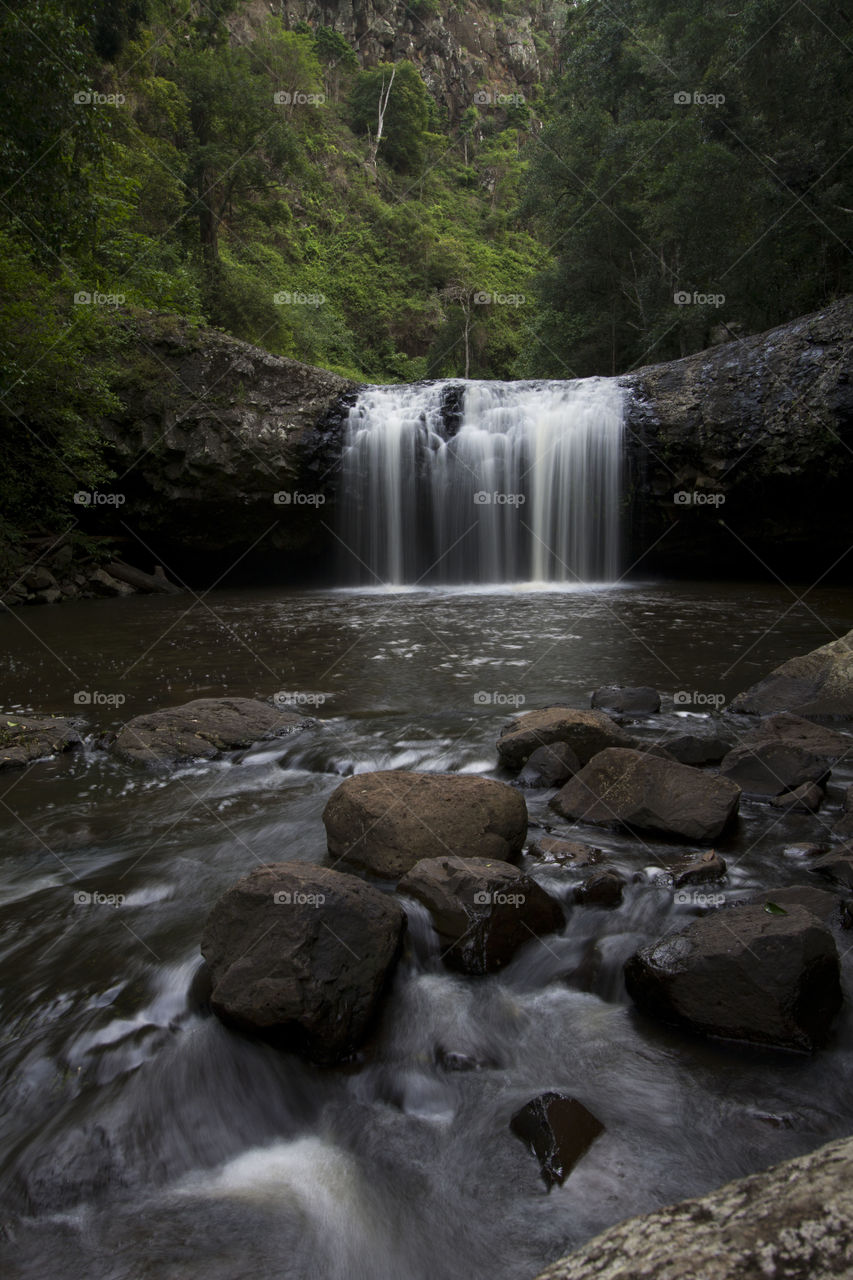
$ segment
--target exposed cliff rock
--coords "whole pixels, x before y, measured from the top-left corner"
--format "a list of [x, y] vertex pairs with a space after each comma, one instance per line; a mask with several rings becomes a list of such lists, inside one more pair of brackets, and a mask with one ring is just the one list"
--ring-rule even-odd
[[750, 577], [762, 577], [768, 565], [787, 578], [802, 572], [812, 582], [850, 548], [850, 495], [853, 471], [853, 296], [778, 328], [708, 350], [681, 360], [642, 369], [624, 379], [631, 392], [628, 419], [630, 561], [642, 557], [639, 572], [659, 571], [700, 576], [728, 572]]

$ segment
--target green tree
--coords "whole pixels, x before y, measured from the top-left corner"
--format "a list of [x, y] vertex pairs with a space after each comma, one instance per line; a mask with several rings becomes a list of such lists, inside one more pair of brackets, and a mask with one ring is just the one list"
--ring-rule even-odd
[[429, 94], [416, 68], [407, 60], [395, 65], [381, 64], [376, 68], [358, 73], [350, 97], [351, 119], [356, 132], [376, 135], [380, 97], [387, 88], [393, 73], [394, 79], [388, 99], [380, 155], [392, 167], [403, 173], [416, 173], [422, 162], [429, 117]]

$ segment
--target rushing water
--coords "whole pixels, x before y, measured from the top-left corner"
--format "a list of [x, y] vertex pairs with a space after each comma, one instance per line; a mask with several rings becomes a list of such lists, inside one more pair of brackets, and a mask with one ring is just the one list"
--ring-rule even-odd
[[366, 388], [350, 412], [343, 460], [340, 540], [343, 579], [356, 584], [611, 582], [618, 576], [623, 394], [616, 379], [593, 378], [572, 382], [447, 382]]
[[[817, 588], [800, 605], [780, 586], [645, 585], [604, 590], [212, 593], [201, 604], [182, 598], [88, 602], [0, 617], [5, 710], [82, 712], [92, 737], [130, 715], [197, 696], [299, 692], [323, 698], [315, 733], [160, 774], [118, 762], [90, 742], [85, 752], [0, 776], [0, 980], [3, 996], [0, 1054], [0, 1271], [6, 1278], [74, 1280], [530, 1280], [546, 1262], [620, 1218], [710, 1187], [853, 1130], [853, 1020], [846, 1006], [831, 1045], [812, 1058], [702, 1043], [637, 1018], [624, 995], [620, 966], [633, 948], [693, 915], [654, 881], [674, 847], [600, 831], [593, 837], [632, 880], [619, 911], [571, 907], [562, 933], [530, 946], [500, 975], [477, 979], [451, 974], [438, 965], [424, 913], [413, 912], [411, 938], [375, 1041], [357, 1063], [325, 1071], [228, 1030], [207, 1014], [198, 981], [200, 932], [217, 895], [263, 860], [323, 860], [322, 808], [343, 775], [390, 766], [497, 775], [494, 740], [515, 705], [586, 704], [593, 687], [616, 680], [655, 684], [665, 694], [664, 709], [641, 732], [706, 725], [704, 703], [675, 709], [674, 692], [729, 698], [782, 659], [844, 632], [853, 622], [852, 594]], [[728, 895], [807, 878], [788, 844], [824, 834], [849, 777], [839, 772], [819, 818], [780, 817], [748, 802], [738, 831], [720, 849], [729, 862]], [[556, 1087], [581, 1098], [607, 1127], [562, 1188], [547, 1194], [534, 1160], [508, 1129], [509, 1117], [531, 1096]], [[567, 902], [574, 873], [539, 865], [536, 877]], [[551, 823], [545, 794], [528, 793], [532, 823]], [[121, 906], [74, 901], [82, 892], [122, 895]], [[448, 1071], [446, 1054], [467, 1055], [475, 1069]], [[88, 707], [73, 706], [80, 690], [101, 695]]]

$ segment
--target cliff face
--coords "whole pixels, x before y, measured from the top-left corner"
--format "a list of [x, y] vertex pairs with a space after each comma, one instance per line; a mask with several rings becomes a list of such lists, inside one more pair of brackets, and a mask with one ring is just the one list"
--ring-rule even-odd
[[[463, 13], [433, 0], [417, 0], [410, 5], [397, 0], [285, 0], [271, 7], [291, 29], [301, 22], [332, 28], [349, 42], [363, 67], [406, 59], [414, 62], [437, 102], [446, 106], [453, 123], [475, 102], [474, 95], [481, 87], [493, 95], [526, 91], [542, 80], [550, 66], [549, 48], [559, 25], [559, 5], [552, 0], [538, 0], [520, 12], [500, 12], [482, 3], [466, 3]], [[250, 22], [253, 17], [244, 15], [237, 21]], [[481, 110], [491, 105], [481, 102]]]
[[703, 576], [765, 576], [768, 567], [787, 579], [796, 574], [813, 580], [847, 552], [851, 541], [850, 495], [853, 484], [853, 296], [778, 328], [672, 362], [642, 369], [624, 379], [630, 391], [626, 442], [629, 467], [627, 539], [630, 561], [642, 557], [637, 571]]

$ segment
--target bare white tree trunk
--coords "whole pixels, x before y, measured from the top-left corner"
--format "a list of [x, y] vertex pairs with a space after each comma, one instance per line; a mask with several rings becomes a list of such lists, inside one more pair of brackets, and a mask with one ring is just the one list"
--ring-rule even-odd
[[367, 164], [375, 168], [378, 148], [383, 134], [385, 115], [396, 71], [396, 66], [392, 70], [390, 79], [386, 88], [383, 76], [379, 97], [377, 130], [375, 136], [371, 140]]

